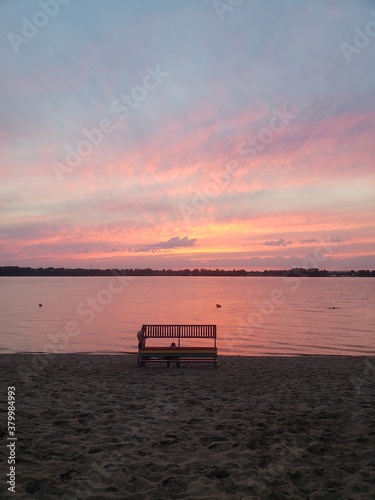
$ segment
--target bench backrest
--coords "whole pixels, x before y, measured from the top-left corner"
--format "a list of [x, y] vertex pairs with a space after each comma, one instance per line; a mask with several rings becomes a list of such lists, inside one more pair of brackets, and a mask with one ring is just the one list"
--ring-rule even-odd
[[212, 339], [216, 338], [216, 325], [143, 325], [142, 330], [146, 338], [212, 338]]
[[179, 340], [183, 338], [212, 339], [213, 339], [216, 347], [216, 325], [143, 325], [142, 330], [145, 338], [175, 338]]

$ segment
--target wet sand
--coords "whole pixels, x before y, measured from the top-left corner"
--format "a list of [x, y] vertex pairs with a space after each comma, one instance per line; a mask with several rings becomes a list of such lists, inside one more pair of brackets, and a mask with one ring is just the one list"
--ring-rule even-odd
[[136, 356], [44, 355], [18, 354], [0, 356], [1, 414], [0, 430], [1, 498], [7, 498], [6, 474], [9, 470], [8, 433], [6, 415], [8, 386], [16, 387], [16, 494], [9, 493], [9, 498], [64, 499], [222, 499], [375, 499], [375, 358], [349, 357], [219, 357], [219, 368], [184, 366], [179, 369], [162, 367], [135, 368]]

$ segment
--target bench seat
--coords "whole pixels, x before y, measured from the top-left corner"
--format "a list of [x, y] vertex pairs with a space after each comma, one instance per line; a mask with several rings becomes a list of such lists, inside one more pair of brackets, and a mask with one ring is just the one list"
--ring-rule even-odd
[[139, 353], [139, 358], [140, 367], [149, 362], [166, 362], [164, 363], [177, 362], [180, 364], [185, 363], [213, 363], [217, 368], [217, 348], [205, 347], [182, 347], [178, 348], [154, 347], [143, 347]]

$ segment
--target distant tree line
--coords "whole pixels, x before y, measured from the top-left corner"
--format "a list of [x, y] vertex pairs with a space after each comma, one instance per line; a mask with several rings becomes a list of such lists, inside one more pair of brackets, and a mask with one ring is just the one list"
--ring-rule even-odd
[[295, 268], [288, 270], [245, 271], [244, 269], [237, 270], [207, 269], [191, 269], [174, 270], [170, 269], [154, 270], [150, 268], [110, 269], [60, 268], [51, 267], [45, 268], [37, 268], [13, 266], [4, 266], [0, 268], [0, 276], [68, 276], [72, 277], [77, 276], [111, 276], [115, 275], [128, 276], [270, 276], [311, 277], [375, 277], [375, 270], [367, 270], [335, 271], [320, 270], [317, 268], [304, 269], [306, 268]]

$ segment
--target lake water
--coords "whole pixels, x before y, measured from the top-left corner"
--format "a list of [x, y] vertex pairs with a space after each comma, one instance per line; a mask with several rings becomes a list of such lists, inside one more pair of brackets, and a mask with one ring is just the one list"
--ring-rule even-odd
[[297, 355], [304, 354], [375, 355], [375, 278], [289, 278], [267, 277], [7, 277], [0, 277], [0, 353], [27, 352], [78, 352], [101, 353], [135, 352], [137, 348], [136, 333], [143, 324], [217, 324], [219, 354], [230, 355]]

